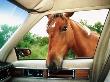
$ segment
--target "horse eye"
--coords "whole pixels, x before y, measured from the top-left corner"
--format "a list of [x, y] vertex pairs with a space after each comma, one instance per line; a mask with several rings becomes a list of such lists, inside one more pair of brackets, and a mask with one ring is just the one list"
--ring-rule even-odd
[[67, 25], [64, 25], [62, 29], [60, 30], [62, 31], [66, 31], [67, 29]]

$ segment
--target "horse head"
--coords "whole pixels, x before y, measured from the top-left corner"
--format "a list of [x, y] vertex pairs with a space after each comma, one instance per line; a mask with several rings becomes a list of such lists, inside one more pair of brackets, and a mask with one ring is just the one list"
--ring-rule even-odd
[[47, 32], [49, 36], [49, 41], [48, 52], [48, 56], [46, 61], [47, 67], [51, 70], [56, 70], [61, 69], [62, 63], [64, 58], [68, 51], [72, 44], [73, 40], [72, 38], [74, 37], [70, 35], [73, 35], [73, 33], [71, 29], [71, 25], [69, 23], [69, 17], [71, 17], [73, 13], [67, 13], [63, 14], [59, 13], [60, 14], [48, 15], [48, 21], [49, 19], [48, 23]]

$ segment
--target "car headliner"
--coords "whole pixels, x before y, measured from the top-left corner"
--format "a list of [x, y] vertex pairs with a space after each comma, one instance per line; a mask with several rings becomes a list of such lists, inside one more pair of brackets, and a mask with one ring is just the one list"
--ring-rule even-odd
[[74, 11], [85, 10], [95, 9], [99, 9], [110, 8], [110, 0], [101, 0], [103, 1], [97, 0], [82, 0], [84, 1], [80, 0], [64, 0], [66, 1], [62, 0], [8, 0], [11, 2], [24, 9], [28, 11], [29, 12], [42, 12], [40, 13], [48, 11], [51, 12], [56, 12], [54, 11], [59, 12], [66, 12], [70, 11], [70, 12]]

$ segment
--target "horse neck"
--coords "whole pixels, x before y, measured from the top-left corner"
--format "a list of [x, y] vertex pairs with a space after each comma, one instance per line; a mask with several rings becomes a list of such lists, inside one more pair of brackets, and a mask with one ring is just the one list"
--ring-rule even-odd
[[75, 22], [70, 20], [71, 27], [73, 31], [74, 37], [73, 39], [76, 40], [73, 42], [76, 42], [72, 44], [74, 44], [72, 48], [73, 50], [77, 55], [77, 56], [81, 57], [85, 57], [89, 55], [91, 55], [87, 53], [87, 49], [89, 48], [88, 43], [88, 33], [84, 30]]
[[[89, 34], [85, 29], [84, 31], [83, 27], [80, 27], [82, 26], [77, 23], [73, 21], [70, 21], [71, 27], [73, 31], [74, 35], [75, 38], [73, 38], [77, 41], [78, 39], [78, 42], [83, 42], [84, 40], [88, 39]], [[85, 28], [85, 27], [84, 26], [84, 28]], [[81, 41], [79, 41], [79, 40], [80, 40]]]
[[90, 29], [85, 26], [81, 25], [81, 24], [76, 22], [72, 20], [70, 20], [70, 23], [75, 34], [81, 34], [83, 38], [84, 37], [87, 38], [88, 34], [89, 36], [91, 32]]

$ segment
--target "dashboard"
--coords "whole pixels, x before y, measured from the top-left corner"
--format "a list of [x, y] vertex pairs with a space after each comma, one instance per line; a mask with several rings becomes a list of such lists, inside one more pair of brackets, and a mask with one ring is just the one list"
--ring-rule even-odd
[[47, 79], [84, 79], [88, 80], [90, 77], [90, 70], [84, 69], [67, 70], [65, 69], [57, 71], [52, 71], [52, 72], [47, 69], [29, 69], [19, 68], [15, 68], [15, 70], [13, 74], [13, 77], [24, 77], [28, 78], [26, 77], [31, 78], [42, 79], [46, 78]]
[[9, 80], [10, 78], [11, 80], [12, 74], [12, 70], [13, 72], [14, 66], [12, 64], [4, 62], [0, 62], [0, 82], [5, 82]]
[[12, 76], [21, 77], [26, 77], [30, 78], [28, 77], [35, 78], [48, 78], [48, 79], [52, 78], [56, 78], [69, 79], [67, 78], [72, 79], [89, 79], [91, 76], [91, 70], [92, 72], [91, 67], [92, 67], [93, 59], [76, 59], [74, 60], [65, 60], [63, 61], [62, 70], [52, 71], [54, 72], [49, 71], [47, 67], [46, 66], [46, 60], [22, 60], [14, 62], [13, 64], [15, 68], [15, 72], [13, 73], [14, 75]]
[[17, 77], [29, 77], [40, 78], [44, 79], [42, 78], [65, 78], [67, 79], [70, 78], [68, 79], [72, 78], [70, 79], [74, 78], [74, 71], [72, 70], [62, 70], [51, 72], [47, 69], [26, 69], [18, 68], [16, 69], [15, 67], [15, 72], [13, 73], [14, 75], [12, 76]]
[[[79, 59], [81, 60], [77, 59], [79, 60], [64, 60], [63, 66], [62, 70], [54, 71], [53, 72], [49, 70], [47, 69], [49, 68], [46, 68], [45, 60], [27, 60], [17, 61], [13, 63], [0, 62], [0, 82], [8, 82], [14, 78], [36, 78], [40, 79], [38, 78], [44, 79], [42, 78], [53, 79], [57, 79], [55, 78], [62, 79], [89, 79], [91, 76], [91, 71], [92, 59]], [[80, 68], [79, 65], [79, 64], [81, 64]], [[88, 61], [85, 63], [83, 62]]]

